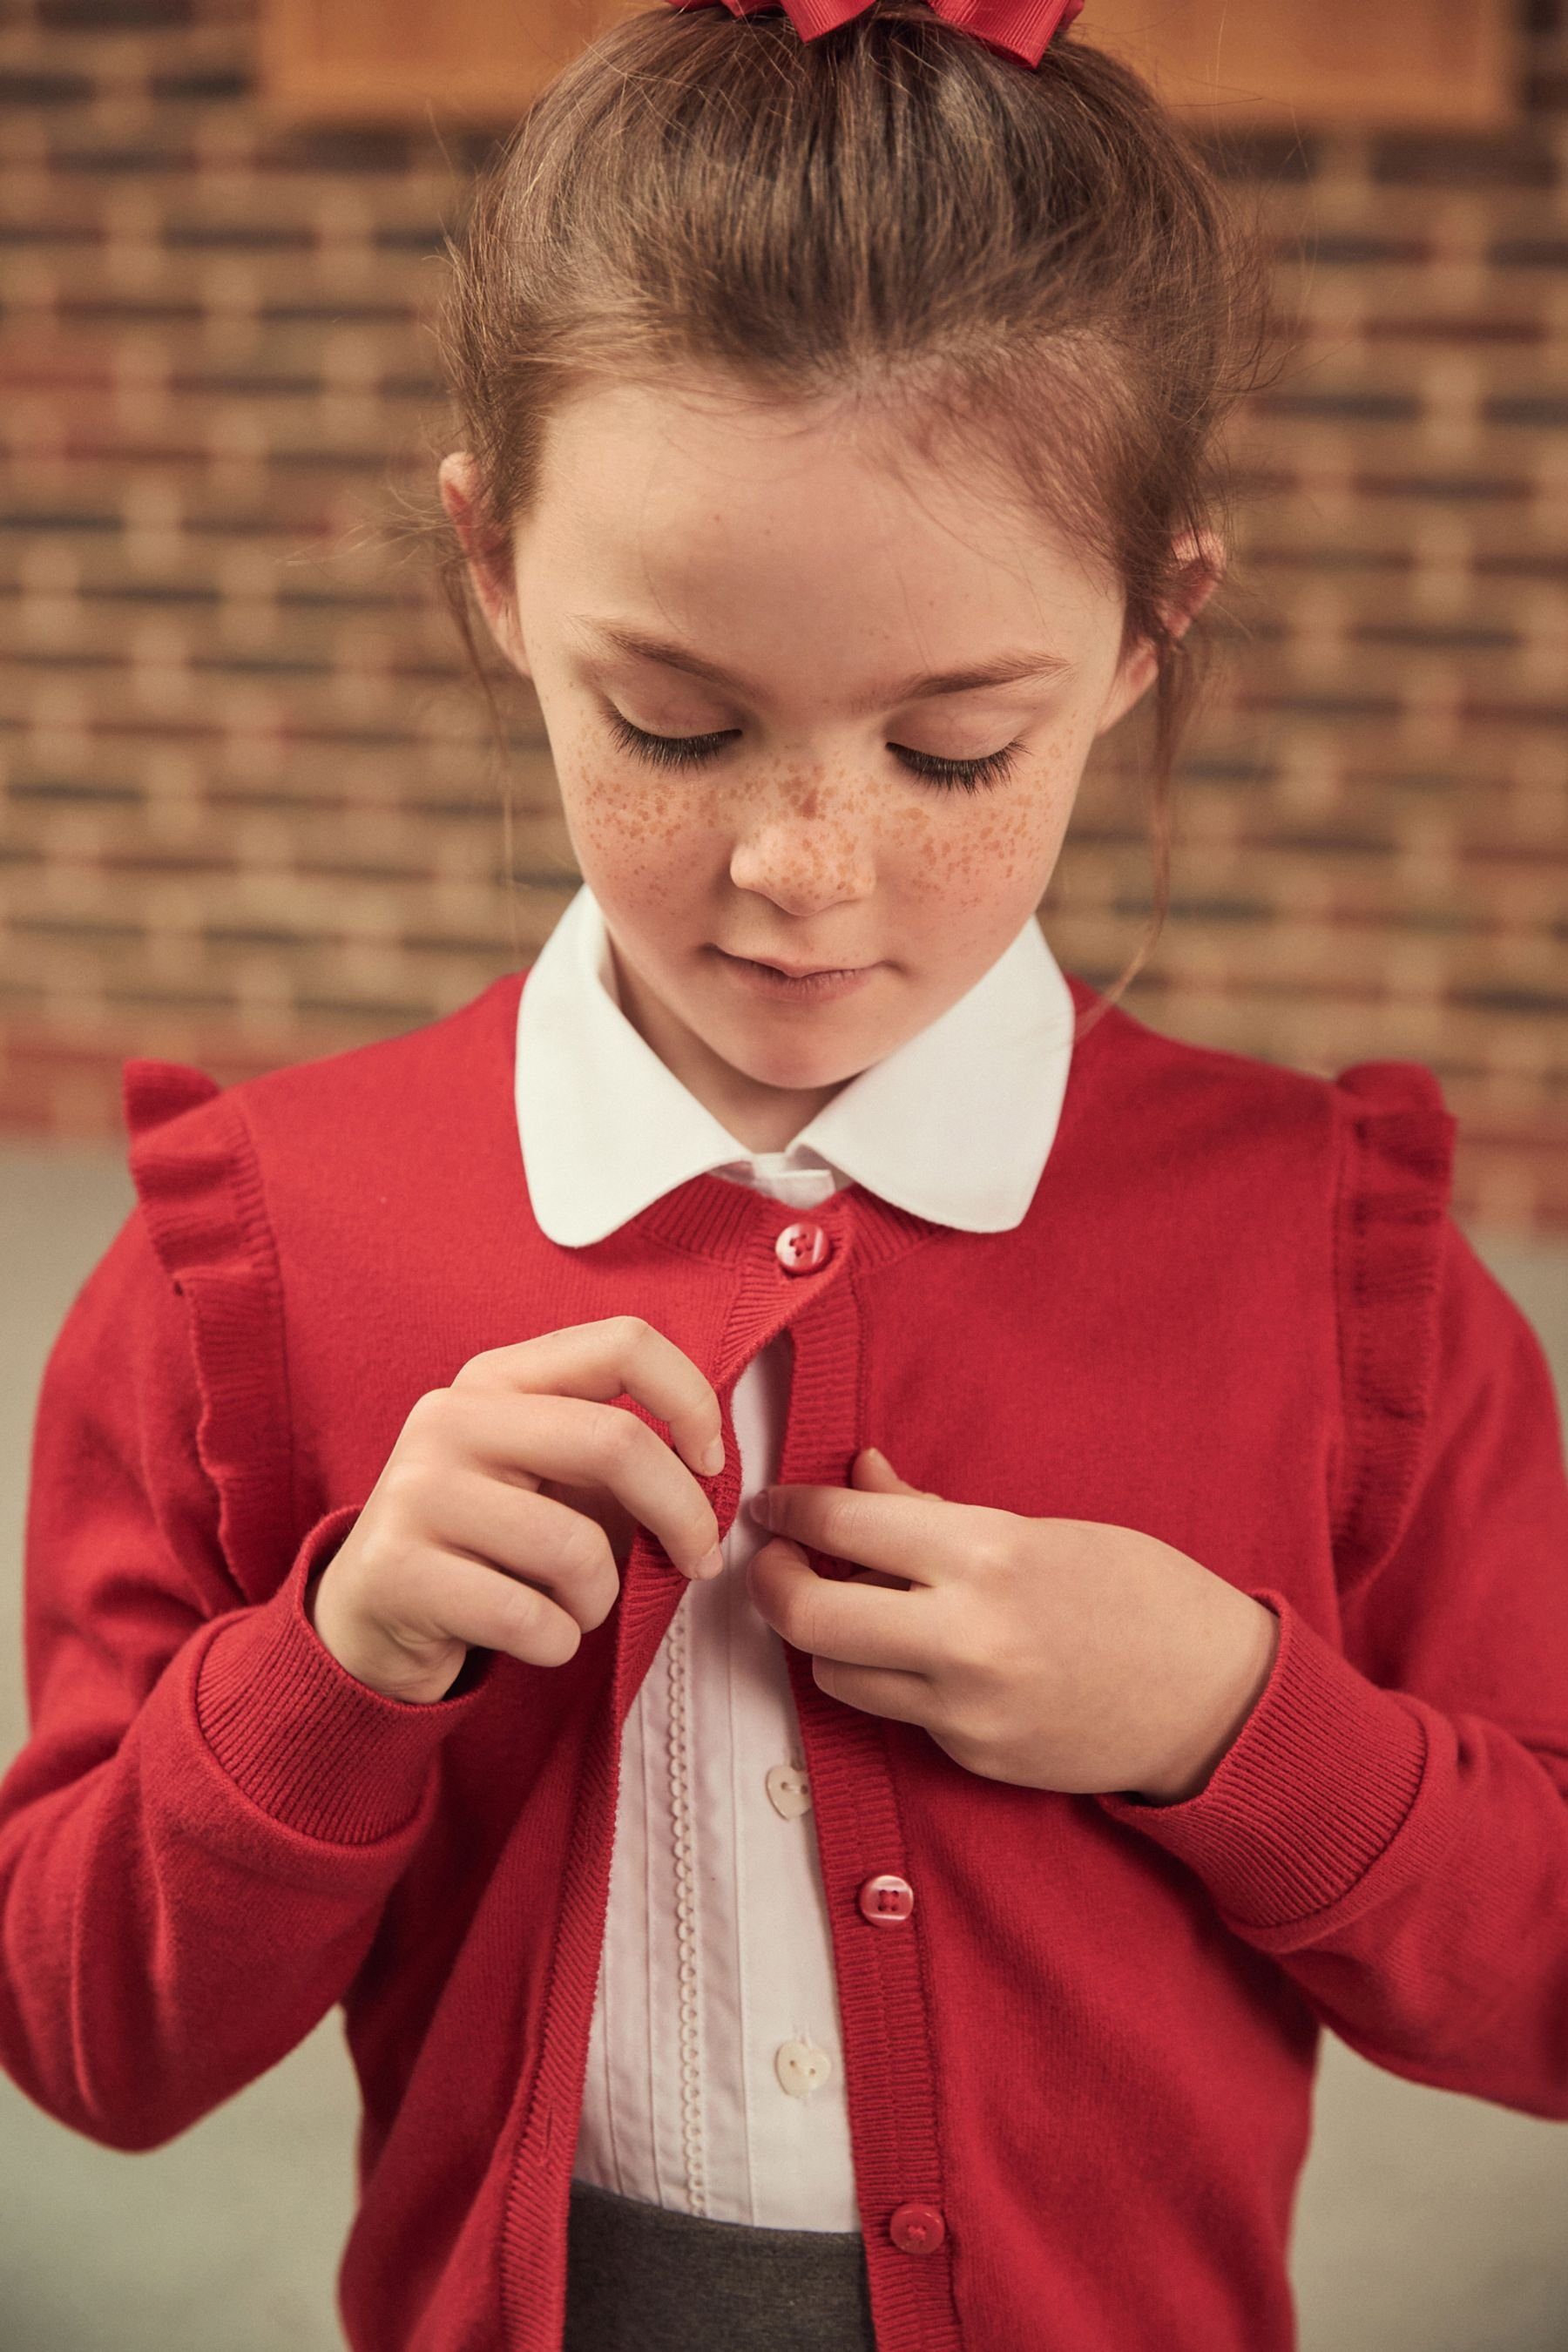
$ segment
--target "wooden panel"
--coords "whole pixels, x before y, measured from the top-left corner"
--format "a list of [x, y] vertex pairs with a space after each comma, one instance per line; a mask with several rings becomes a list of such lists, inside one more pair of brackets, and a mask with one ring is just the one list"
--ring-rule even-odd
[[1506, 124], [1515, 113], [1516, 33], [1510, 0], [1088, 0], [1074, 30], [1134, 62], [1179, 111], [1208, 120], [1493, 127]]
[[[1126, 56], [1152, 77], [1173, 108], [1203, 121], [1498, 127], [1512, 118], [1516, 40], [1508, 0], [1089, 0], [1073, 31]], [[275, 110], [297, 117], [364, 121], [458, 117], [486, 124], [512, 121], [542, 86], [607, 25], [631, 11], [626, 0], [263, 0], [262, 97]]]
[[621, 0], [263, 0], [260, 95], [278, 112], [301, 118], [354, 121], [417, 121], [434, 115], [492, 124], [513, 121], [543, 86], [609, 24], [629, 11]]

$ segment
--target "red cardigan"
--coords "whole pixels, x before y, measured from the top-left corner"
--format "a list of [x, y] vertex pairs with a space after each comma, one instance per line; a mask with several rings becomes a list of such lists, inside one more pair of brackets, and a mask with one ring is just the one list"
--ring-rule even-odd
[[556, 1246], [531, 1221], [511, 1108], [517, 973], [417, 1032], [219, 1089], [202, 1072], [142, 1059], [124, 1070], [138, 1205], [77, 1297], [48, 1360], [37, 1424], [26, 1565], [29, 1741], [0, 1783], [0, 2062], [32, 2100], [75, 2130], [127, 2151], [165, 2144], [279, 2061], [340, 2000], [364, 2098], [358, 2209], [338, 2288], [354, 2352], [557, 2352], [563, 2329], [566, 2210], [609, 1871], [620, 1722], [686, 1585], [643, 1530], [609, 1618], [557, 1669], [476, 1650], [449, 1697], [424, 1707], [383, 1698], [341, 1668], [301, 1614], [301, 1586], [353, 1520], [416, 1399], [479, 1350], [618, 1310], [643, 1314], [694, 1356], [724, 1398], [728, 1462], [707, 1487], [727, 1529], [740, 1486], [729, 1399], [744, 1362], [787, 1321], [796, 1361], [781, 1478], [842, 1483], [861, 1444], [881, 1441], [911, 1482], [956, 1499], [1152, 1531], [1278, 1611], [1283, 1635], [1268, 1689], [1202, 1793], [1173, 1807], [1022, 1788], [967, 1773], [921, 1729], [835, 1702], [789, 1648], [839, 1981], [848, 2106], [877, 2338], [884, 2352], [1289, 2352], [1294, 2337], [1285, 2254], [1321, 2021], [1392, 2072], [1546, 2116], [1568, 2117], [1568, 1485], [1551, 1377], [1533, 1333], [1447, 1214], [1452, 1120], [1420, 1066], [1369, 1063], [1330, 1081], [1164, 1038], [1112, 1007], [1076, 1051], [1058, 1136], [1027, 1215], [1013, 1232], [955, 1232], [849, 1186], [814, 1213], [831, 1245], [819, 1265], [787, 1273], [773, 1243], [793, 1214], [763, 1193], [700, 1175], [594, 1246]]

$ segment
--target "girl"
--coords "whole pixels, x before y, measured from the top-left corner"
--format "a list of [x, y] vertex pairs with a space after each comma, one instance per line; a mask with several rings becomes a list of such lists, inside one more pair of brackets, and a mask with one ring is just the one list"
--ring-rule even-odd
[[1568, 1475], [1541, 1348], [1447, 1213], [1452, 1121], [1422, 1067], [1370, 1063], [1330, 1081], [1160, 1037], [1054, 963], [1036, 920], [1091, 743], [1152, 690], [1168, 775], [1190, 626], [1224, 565], [1214, 435], [1258, 348], [1247, 275], [1205, 173], [1134, 76], [1062, 33], [1070, 6], [795, 5], [789, 14], [660, 6], [607, 32], [542, 98], [476, 202], [445, 323], [461, 430], [439, 473], [458, 562], [543, 713], [584, 885], [536, 962], [418, 1032], [219, 1090], [201, 1071], [141, 1059], [124, 1071], [137, 1207], [71, 1307], [42, 1386], [27, 1533], [28, 1744], [0, 1788], [0, 2056], [49, 2113], [117, 2148], [162, 2145], [278, 2062], [340, 2000], [365, 2105], [340, 2311], [355, 2352], [876, 2347], [881, 2352], [1289, 2352], [1288, 2236], [1322, 2023], [1392, 2071], [1544, 2116], [1568, 2116]]

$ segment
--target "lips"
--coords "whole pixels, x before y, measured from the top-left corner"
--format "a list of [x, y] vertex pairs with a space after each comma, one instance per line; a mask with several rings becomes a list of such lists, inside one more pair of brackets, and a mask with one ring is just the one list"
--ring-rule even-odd
[[808, 1004], [838, 1001], [868, 985], [879, 967], [874, 963], [852, 967], [820, 967], [792, 971], [760, 959], [743, 958], [714, 945], [732, 970], [737, 986], [776, 1003]]
[[[834, 974], [865, 969], [861, 966], [795, 967], [769, 959], [739, 956], [738, 960], [761, 964], [789, 978], [812, 977], [829, 972]], [[723, 950], [733, 956], [738, 956], [738, 951]]]

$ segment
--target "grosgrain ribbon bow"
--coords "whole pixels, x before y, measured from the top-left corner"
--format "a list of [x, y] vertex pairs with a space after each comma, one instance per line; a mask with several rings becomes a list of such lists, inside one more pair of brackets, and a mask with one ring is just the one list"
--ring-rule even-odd
[[[1032, 69], [1037, 66], [1056, 32], [1079, 16], [1084, 0], [928, 0], [933, 13], [951, 25]], [[872, 0], [722, 0], [735, 17], [783, 7], [804, 41], [814, 40], [864, 12]], [[711, 0], [668, 0], [668, 5], [684, 9], [711, 5]]]

